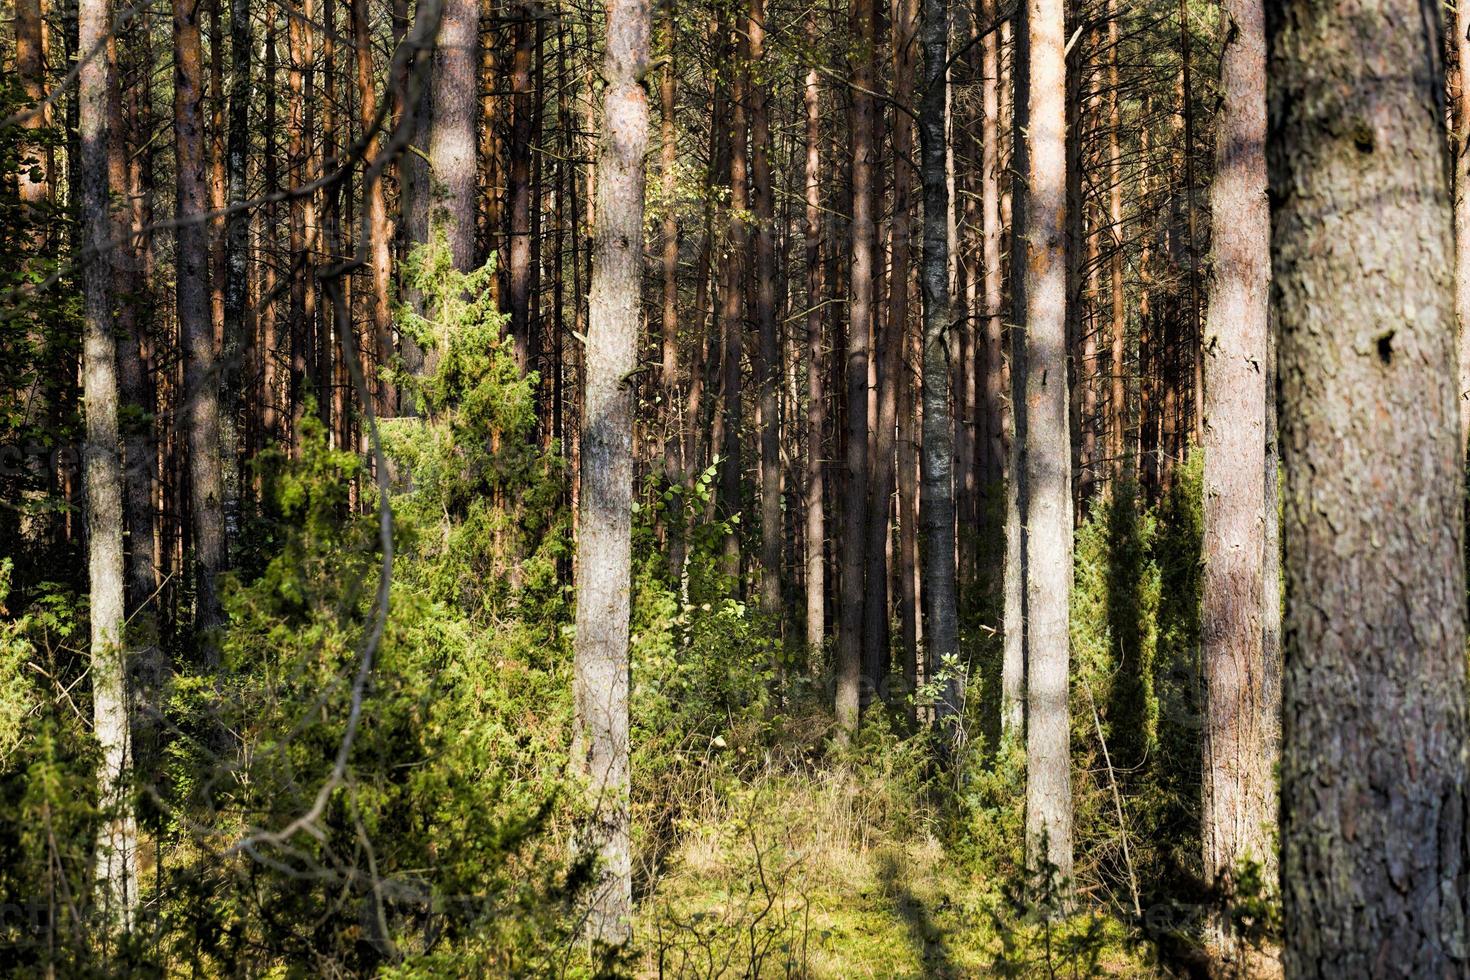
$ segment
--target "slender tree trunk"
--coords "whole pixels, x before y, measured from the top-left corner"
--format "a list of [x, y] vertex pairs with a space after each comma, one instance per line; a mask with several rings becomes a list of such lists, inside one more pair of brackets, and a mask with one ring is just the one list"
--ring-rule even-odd
[[[1003, 231], [1001, 223], [1000, 94], [998, 31], [990, 29], [981, 40], [981, 122], [980, 215], [982, 287], [980, 297], [981, 333], [984, 356], [984, 410], [987, 438], [983, 475], [985, 498], [992, 502], [1002, 480], [1004, 453], [1004, 409], [1002, 341], [1003, 335], [1003, 283], [1001, 262]], [[995, 17], [995, 0], [984, 0], [980, 6], [987, 26]]]
[[863, 681], [865, 578], [867, 547], [869, 428], [869, 340], [874, 314], [873, 271], [874, 219], [875, 115], [876, 12], [873, 0], [852, 0], [850, 11], [853, 46], [851, 154], [852, 216], [850, 245], [849, 322], [846, 378], [847, 439], [843, 521], [848, 530], [842, 537], [841, 615], [836, 695], [836, 714], [840, 737], [845, 738], [856, 731]]
[[758, 335], [758, 380], [761, 415], [761, 551], [760, 596], [763, 611], [784, 620], [782, 594], [782, 530], [779, 391], [781, 372], [777, 326], [777, 260], [775, 248], [774, 186], [770, 162], [770, 69], [765, 60], [765, 0], [750, 0], [749, 40], [754, 76], [751, 85], [751, 119], [753, 214], [756, 226], [754, 244], [754, 278], [755, 318]]
[[1273, 291], [1279, 323], [1286, 594], [1281, 833], [1287, 977], [1464, 976], [1470, 787], [1467, 757], [1463, 492], [1457, 402], [1451, 187], [1445, 162], [1438, 8], [1399, 0], [1342, 3], [1326, 18], [1316, 4], [1292, 0], [1269, 7], [1269, 162], [1273, 209]]
[[[1109, 281], [1111, 301], [1109, 390], [1107, 429], [1110, 486], [1115, 490], [1134, 476], [1125, 445], [1127, 383], [1125, 368], [1127, 320], [1124, 278], [1123, 180], [1119, 78], [1119, 43], [1117, 0], [1108, 0], [1106, 9], [1108, 54], [1107, 62], [1108, 160], [1107, 172], [1109, 181], [1108, 212], [1110, 235]], [[1145, 118], [1140, 126], [1148, 126]]]
[[950, 206], [946, 154], [948, 23], [946, 0], [921, 0], [923, 69], [919, 106], [923, 208], [923, 250], [921, 268], [923, 307], [922, 418], [920, 513], [923, 535], [926, 679], [931, 681], [949, 670], [934, 711], [948, 739], [958, 738], [963, 680], [948, 667], [958, 654], [958, 623], [955, 554], [954, 428], [949, 406], [948, 332], [951, 328], [949, 221]]
[[[826, 535], [824, 502], [826, 445], [824, 440], [826, 393], [822, 380], [823, 336], [823, 297], [822, 234], [824, 219], [822, 214], [820, 137], [821, 133], [820, 76], [814, 64], [806, 74], [804, 92], [805, 126], [805, 230], [807, 379], [805, 539], [804, 544], [806, 599], [806, 642], [809, 657], [817, 657], [825, 642], [826, 588], [824, 549]], [[816, 10], [807, 11], [806, 40], [815, 53], [819, 38]]]
[[1062, 0], [1026, 0], [1030, 55], [1026, 264], [1025, 476], [1027, 679], [1027, 860], [1033, 871], [1047, 864], [1064, 882], [1072, 875], [1071, 780], [1069, 753], [1069, 599], [1072, 577], [1072, 521], [1068, 411], [1066, 311], [1066, 177], [1064, 16]]
[[90, 644], [94, 731], [101, 748], [99, 805], [102, 812], [96, 843], [96, 880], [105, 922], [126, 931], [130, 929], [138, 899], [137, 844], [132, 802], [132, 763], [124, 633], [123, 474], [118, 431], [117, 353], [112, 321], [111, 270], [107, 250], [115, 226], [109, 212], [109, 101], [113, 96], [115, 52], [110, 4], [105, 0], [83, 0], [78, 7], [79, 48], [99, 55], [81, 60], [78, 75], [79, 169], [84, 246], [83, 281], [83, 380], [85, 403], [84, 479], [88, 544]]
[[[1270, 219], [1266, 194], [1266, 92], [1264, 14], [1260, 0], [1226, 0], [1228, 24], [1221, 64], [1222, 103], [1217, 118], [1216, 167], [1211, 186], [1213, 281], [1205, 330], [1201, 663], [1205, 689], [1201, 831], [1206, 879], [1229, 895], [1243, 862], [1256, 862], [1272, 877], [1275, 864], [1272, 827], [1276, 799], [1270, 745], [1263, 621], [1265, 540], [1266, 380], [1270, 266]], [[1225, 920], [1215, 924], [1216, 939], [1235, 952]]]
[[[663, 472], [668, 487], [681, 486], [685, 480], [684, 441], [682, 427], [698, 425], [696, 419], [680, 419], [681, 390], [689, 381], [681, 374], [678, 353], [678, 270], [680, 235], [676, 197], [677, 192], [676, 65], [678, 46], [677, 16], [672, 6], [667, 9], [664, 26], [667, 40], [667, 60], [660, 77], [661, 133], [660, 179], [664, 207], [661, 225], [662, 245], [662, 302], [660, 380], [662, 392], [662, 414], [664, 445]], [[672, 581], [679, 581], [683, 573], [687, 548], [685, 523], [688, 517], [684, 499], [679, 496], [668, 532], [669, 572]]]
[[1028, 236], [1027, 217], [1027, 177], [1030, 167], [1027, 140], [1030, 105], [1030, 39], [1026, 4], [1019, 5], [1013, 22], [1011, 220], [1009, 271], [1013, 321], [1010, 331], [1010, 446], [1006, 487], [1006, 516], [1003, 615], [1004, 626], [1001, 695], [1001, 724], [1003, 733], [1018, 738], [1024, 730], [1027, 658], [1026, 588], [1026, 487], [1027, 417], [1025, 394], [1027, 347], [1025, 328], [1027, 303], [1025, 266], [1022, 260]]
[[[252, 32], [249, 0], [230, 0], [230, 58], [231, 70], [228, 100], [228, 133], [224, 159], [226, 201], [234, 210], [224, 218], [222, 324], [223, 337], [221, 391], [226, 401], [225, 414], [233, 423], [239, 420], [248, 389], [242, 386], [242, 353], [256, 330], [254, 308], [249, 302], [250, 262], [248, 243], [250, 212], [244, 205], [248, 195], [247, 170], [250, 135], [249, 109], [252, 93], [251, 62]], [[238, 446], [229, 441], [230, 458], [234, 459]], [[237, 501], [243, 489], [236, 480], [234, 497]]]
[[591, 937], [617, 946], [629, 941], [632, 908], [629, 798], [628, 635], [630, 614], [633, 396], [626, 379], [636, 364], [643, 255], [644, 156], [648, 138], [648, 106], [640, 83], [649, 59], [650, 14], [647, 0], [609, 0], [602, 141], [598, 165], [598, 195], [584, 393], [582, 482], [575, 648], [577, 758], [585, 774], [594, 811], [586, 842], [601, 858], [587, 930]]
[[509, 296], [510, 330], [518, 364], [523, 371], [527, 370], [530, 344], [530, 315], [532, 284], [531, 241], [532, 183], [532, 137], [535, 94], [532, 83], [535, 30], [531, 5], [525, 4], [517, 7], [512, 28], [514, 43], [511, 77], [513, 119], [509, 153], [510, 234], [509, 239]]
[[[743, 264], [749, 249], [746, 223], [748, 204], [747, 173], [747, 119], [746, 96], [748, 89], [749, 41], [747, 31], [737, 31], [739, 37], [731, 65], [729, 185], [730, 189], [726, 250], [720, 293], [719, 332], [723, 340], [721, 385], [724, 457], [720, 470], [719, 501], [722, 515], [727, 521], [742, 512], [742, 457], [741, 434], [743, 409], [741, 368], [744, 330], [742, 301], [744, 297]], [[725, 569], [738, 595], [741, 591], [740, 529], [733, 522], [725, 538]]]
[[[208, 275], [208, 197], [202, 105], [203, 67], [197, 0], [173, 0], [175, 77], [174, 133], [177, 176], [177, 310], [185, 353], [184, 407], [196, 570], [195, 630], [206, 630], [219, 624], [221, 615], [215, 581], [225, 562], [225, 543], [220, 450], [219, 393]], [[202, 655], [210, 667], [218, 651], [206, 640]]]
[[476, 267], [476, 167], [478, 94], [477, 90], [479, 10], [477, 0], [445, 0], [432, 70], [433, 116], [428, 152], [433, 188], [430, 221], [432, 235], [444, 231], [455, 269], [466, 272]]
[[[378, 99], [374, 76], [372, 34], [368, 14], [367, 0], [351, 0], [351, 14], [359, 108], [359, 119], [363, 138], [369, 140], [364, 156], [366, 174], [363, 187], [364, 229], [368, 239], [365, 248], [370, 278], [366, 299], [378, 365], [380, 369], [390, 366], [393, 360], [392, 315], [390, 302], [391, 246], [384, 185], [387, 173], [381, 166], [379, 143], [372, 131], [378, 110]], [[397, 411], [397, 394], [392, 384], [380, 377], [375, 387], [377, 412], [386, 416]]]

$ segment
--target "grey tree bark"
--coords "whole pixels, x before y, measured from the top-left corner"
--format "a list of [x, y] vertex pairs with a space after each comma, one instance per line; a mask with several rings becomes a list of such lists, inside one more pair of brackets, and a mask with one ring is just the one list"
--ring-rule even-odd
[[[956, 580], [954, 470], [954, 426], [950, 411], [948, 335], [952, 325], [949, 271], [949, 192], [947, 176], [946, 106], [947, 102], [948, 16], [946, 0], [923, 0], [921, 9], [922, 83], [919, 106], [920, 162], [923, 203], [923, 249], [920, 266], [923, 310], [922, 402], [920, 518], [923, 535], [925, 634], [928, 678], [937, 677], [945, 661], [959, 653]], [[942, 688], [935, 715], [950, 738], [957, 736], [962, 678], [952, 677]]]
[[1268, 6], [1268, 160], [1272, 201], [1273, 302], [1278, 319], [1286, 593], [1284, 640], [1281, 861], [1287, 977], [1466, 976], [1469, 771], [1467, 767], [1463, 483], [1459, 437], [1451, 190], [1446, 156], [1438, 7], [1404, 0], [1290, 0]]
[[770, 69], [765, 63], [765, 0], [751, 0], [748, 27], [751, 65], [755, 67], [748, 87], [751, 95], [751, 168], [755, 230], [753, 254], [755, 320], [758, 334], [758, 394], [761, 413], [760, 451], [761, 457], [761, 523], [760, 600], [763, 611], [782, 619], [781, 556], [783, 533], [781, 498], [780, 417], [778, 402], [781, 369], [777, 325], [777, 267], [775, 237], [774, 187], [770, 162]]
[[649, 126], [648, 98], [640, 83], [649, 63], [651, 22], [649, 0], [608, 0], [601, 145], [597, 165], [597, 203], [585, 368], [574, 666], [576, 729], [575, 760], [585, 778], [594, 815], [586, 829], [585, 845], [598, 851], [600, 862], [587, 929], [591, 938], [617, 946], [630, 938], [632, 904], [629, 793], [628, 642], [631, 586], [632, 440], [634, 402], [631, 375], [636, 365], [643, 255], [644, 162]]
[[1068, 408], [1066, 311], [1066, 240], [1065, 37], [1063, 0], [1027, 0], [1026, 26], [1029, 32], [1029, 107], [1025, 258], [1026, 319], [1025, 412], [1026, 551], [1025, 578], [1027, 662], [1027, 862], [1035, 870], [1045, 861], [1063, 882], [1072, 875], [1071, 782], [1069, 751], [1069, 603], [1072, 578], [1072, 510]]
[[115, 83], [111, 7], [109, 0], [82, 0], [78, 6], [78, 41], [81, 51], [103, 53], [78, 62], [81, 218], [84, 226], [83, 295], [84, 322], [82, 376], [86, 410], [83, 454], [89, 577], [90, 650], [94, 732], [101, 747], [99, 807], [103, 813], [97, 831], [95, 873], [99, 904], [108, 927], [130, 930], [138, 897], [136, 825], [132, 805], [132, 761], [124, 628], [123, 477], [118, 427], [118, 391], [109, 252], [114, 225], [109, 209], [109, 100]]
[[479, 6], [476, 0], [445, 0], [432, 69], [433, 113], [428, 150], [433, 189], [430, 219], [431, 235], [444, 231], [454, 266], [461, 271], [470, 271], [476, 264], [475, 241], [478, 97]]
[[[1266, 191], [1266, 91], [1264, 13], [1260, 0], [1225, 0], [1226, 39], [1221, 62], [1221, 106], [1217, 117], [1216, 168], [1209, 195], [1213, 229], [1212, 286], [1204, 329], [1203, 496], [1201, 663], [1205, 689], [1201, 799], [1203, 867], [1207, 882], [1229, 895], [1242, 862], [1262, 864], [1268, 876], [1274, 875], [1273, 825], [1275, 805], [1264, 628], [1266, 521], [1266, 421], [1270, 260], [1270, 220]], [[1213, 937], [1228, 955], [1235, 945], [1223, 921], [1214, 924]]]
[[874, 312], [873, 245], [876, 233], [874, 212], [875, 114], [876, 13], [874, 0], [853, 0], [850, 10], [852, 39], [855, 49], [852, 71], [851, 154], [852, 221], [850, 234], [849, 327], [846, 369], [846, 479], [843, 518], [849, 533], [842, 534], [840, 624], [835, 707], [840, 738], [856, 731], [861, 701], [868, 495], [869, 403], [869, 340]]
[[1010, 330], [1010, 403], [1008, 417], [1010, 440], [1005, 496], [1005, 560], [1003, 572], [1003, 642], [1001, 690], [1001, 726], [1004, 736], [1019, 737], [1024, 731], [1026, 690], [1025, 525], [1026, 491], [1026, 407], [1025, 398], [1026, 352], [1025, 318], [1026, 306], [1026, 278], [1019, 254], [1027, 236], [1026, 176], [1030, 166], [1025, 134], [1029, 124], [1029, 34], [1025, 4], [1019, 4], [1014, 17], [1012, 71], [1011, 251], [1009, 265], [1013, 323]]
[[1451, 101], [1450, 119], [1452, 127], [1450, 142], [1453, 170], [1455, 263], [1455, 310], [1457, 318], [1458, 399], [1462, 450], [1470, 436], [1470, 87], [1466, 83], [1466, 71], [1470, 64], [1470, 4], [1457, 3], [1452, 5], [1453, 13], [1449, 43], [1453, 61], [1448, 94]]
[[[819, 654], [825, 641], [826, 594], [824, 549], [825, 527], [823, 499], [825, 490], [824, 439], [826, 393], [822, 378], [822, 296], [823, 292], [820, 130], [820, 77], [815, 65], [807, 71], [804, 90], [805, 128], [805, 256], [806, 272], [807, 408], [806, 509], [805, 532], [806, 640], [809, 656]], [[814, 51], [819, 37], [815, 9], [808, 12], [806, 28], [807, 42]]]

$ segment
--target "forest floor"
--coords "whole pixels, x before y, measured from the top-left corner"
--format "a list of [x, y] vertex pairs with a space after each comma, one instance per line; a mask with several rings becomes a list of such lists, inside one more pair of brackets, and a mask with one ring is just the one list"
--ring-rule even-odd
[[734, 793], [715, 813], [704, 813], [666, 860], [654, 890], [642, 900], [643, 975], [691, 977], [948, 978], [991, 976], [1159, 976], [1137, 948], [1129, 948], [1122, 922], [1089, 913], [1046, 928], [1042, 918], [1017, 910], [986, 875], [968, 869], [921, 825], [899, 834], [877, 828], [885, 816], [856, 809], [862, 795], [836, 777], [780, 776]]

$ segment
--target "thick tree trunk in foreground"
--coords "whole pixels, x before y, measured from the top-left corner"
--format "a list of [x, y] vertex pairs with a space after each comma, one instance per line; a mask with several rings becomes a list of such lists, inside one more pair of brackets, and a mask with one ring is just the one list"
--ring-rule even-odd
[[1327, 11], [1314, 1], [1292, 0], [1270, 7], [1269, 167], [1273, 201], [1273, 291], [1281, 334], [1279, 353], [1286, 590], [1281, 833], [1287, 976], [1464, 976], [1467, 928], [1467, 742], [1462, 474], [1458, 432], [1451, 197], [1445, 155], [1439, 27], [1435, 8], [1402, 0], [1348, 0]]
[[1026, 338], [1025, 403], [1026, 560], [1025, 565], [1028, 704], [1027, 743], [1027, 862], [1035, 871], [1045, 862], [1062, 881], [1072, 875], [1071, 778], [1069, 755], [1069, 596], [1072, 578], [1072, 518], [1068, 408], [1066, 317], [1066, 182], [1064, 14], [1062, 0], [1027, 0], [1030, 66], [1028, 147], [1027, 236], [1025, 243]]
[[1205, 879], [1228, 894], [1242, 861], [1263, 864], [1268, 875], [1274, 874], [1273, 820], [1276, 800], [1270, 744], [1263, 620], [1264, 590], [1267, 361], [1270, 261], [1270, 229], [1265, 170], [1266, 102], [1264, 14], [1260, 0], [1227, 0], [1225, 10], [1229, 23], [1221, 65], [1222, 106], [1217, 117], [1216, 170], [1210, 191], [1213, 232], [1213, 284], [1205, 324], [1201, 664], [1205, 687], [1201, 832]]
[[648, 138], [648, 107], [641, 81], [649, 60], [650, 9], [647, 0], [609, 0], [604, 72], [603, 141], [598, 158], [596, 220], [585, 368], [575, 652], [576, 759], [586, 778], [594, 813], [585, 845], [596, 848], [601, 858], [587, 929], [591, 938], [617, 945], [629, 940], [632, 906], [629, 796], [628, 635], [630, 614], [633, 390], [628, 377], [636, 363], [643, 254], [644, 156]]
[[114, 65], [110, 3], [105, 0], [84, 0], [78, 7], [79, 44], [84, 51], [101, 53], [81, 61], [78, 74], [81, 214], [84, 235], [83, 298], [84, 325], [82, 374], [86, 409], [84, 467], [90, 595], [89, 615], [94, 731], [101, 748], [99, 805], [103, 812], [96, 842], [95, 873], [104, 922], [130, 930], [137, 901], [136, 828], [132, 808], [132, 764], [124, 632], [123, 477], [118, 428], [117, 352], [112, 323], [111, 269], [107, 250], [114, 229], [109, 213], [108, 120]]
[[[221, 614], [215, 581], [224, 564], [225, 544], [220, 451], [219, 396], [216, 353], [208, 279], [208, 193], [204, 147], [202, 56], [197, 0], [173, 0], [175, 76], [174, 136], [177, 173], [177, 310], [185, 346], [185, 421], [196, 566], [195, 630], [205, 630], [220, 623]], [[214, 644], [206, 640], [202, 651], [207, 664], [215, 658]]]
[[477, 133], [478, 5], [477, 0], [445, 0], [432, 70], [433, 118], [428, 150], [433, 186], [429, 201], [431, 234], [444, 231], [455, 269], [466, 272], [475, 267], [476, 165]]

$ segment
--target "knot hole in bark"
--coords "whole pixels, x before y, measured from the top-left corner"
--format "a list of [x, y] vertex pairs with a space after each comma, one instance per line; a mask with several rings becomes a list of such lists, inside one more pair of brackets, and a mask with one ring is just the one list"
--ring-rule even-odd
[[1360, 153], [1371, 154], [1375, 148], [1375, 137], [1373, 132], [1366, 122], [1362, 120], [1357, 120], [1354, 126], [1352, 136], [1354, 146]]
[[1378, 356], [1381, 362], [1386, 365], [1391, 363], [1393, 352], [1392, 345], [1393, 331], [1389, 331], [1377, 339], [1376, 344]]

